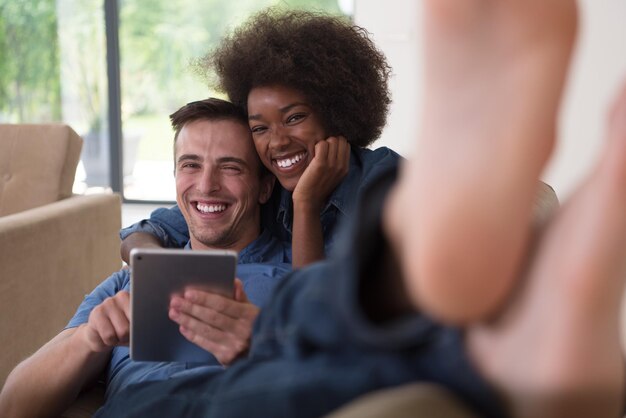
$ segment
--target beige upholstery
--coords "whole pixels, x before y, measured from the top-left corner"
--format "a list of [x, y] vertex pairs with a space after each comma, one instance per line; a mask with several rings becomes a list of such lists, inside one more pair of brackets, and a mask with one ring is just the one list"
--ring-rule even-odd
[[0, 216], [6, 215], [37, 207], [69, 197], [72, 193], [72, 186], [83, 140], [66, 125], [5, 125], [0, 125], [0, 197]]
[[86, 196], [71, 196], [72, 184], [83, 140], [70, 127], [59, 125], [0, 125], [0, 319], [0, 340], [3, 344], [0, 366], [0, 386], [14, 366], [62, 330], [85, 295], [112, 272], [120, 268], [118, 232], [121, 224], [120, 198], [112, 193]]
[[325, 417], [328, 418], [384, 418], [388, 417], [399, 418], [414, 418], [418, 417], [431, 418], [477, 418], [474, 414], [470, 413], [466, 406], [456, 399], [450, 392], [438, 385], [426, 383], [413, 383], [394, 388], [386, 389], [364, 395], [356, 401], [350, 403]]

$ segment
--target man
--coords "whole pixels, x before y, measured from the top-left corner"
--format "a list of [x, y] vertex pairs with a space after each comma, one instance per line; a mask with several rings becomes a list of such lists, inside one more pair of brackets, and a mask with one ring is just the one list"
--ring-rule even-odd
[[415, 381], [442, 384], [483, 417], [619, 417], [622, 411], [626, 388], [619, 322], [626, 270], [626, 88], [622, 90], [609, 121], [607, 146], [597, 165], [570, 200], [551, 216], [539, 235], [533, 228], [532, 211], [538, 177], [553, 149], [560, 100], [576, 32], [576, 6], [574, 0], [513, 0], [501, 2], [486, 0], [424, 0], [426, 40], [425, 110], [417, 160], [408, 162], [396, 179], [393, 173], [383, 176], [365, 193], [345, 250], [333, 259], [296, 272], [278, 288], [270, 306], [259, 315], [249, 356], [223, 372], [131, 386], [96, 415], [100, 417], [185, 416], [220, 417], [319, 417], [365, 392]]
[[0, 396], [0, 416], [54, 416], [67, 407], [83, 388], [107, 370], [107, 398], [132, 383], [161, 379], [198, 372], [190, 369], [220, 370], [247, 351], [253, 322], [279, 278], [290, 269], [285, 248], [266, 231], [260, 231], [260, 206], [271, 195], [274, 179], [262, 166], [254, 149], [245, 115], [234, 105], [218, 99], [210, 99], [187, 104], [170, 117], [176, 133], [174, 141], [177, 202], [190, 228], [189, 249], [227, 249], [239, 252], [239, 262], [233, 299], [195, 289], [171, 300], [169, 315], [171, 319], [180, 325], [180, 331], [190, 341], [214, 354], [216, 361], [211, 364], [132, 362], [129, 357], [129, 302], [130, 272], [125, 269], [112, 275], [87, 296], [66, 328], [32, 356], [17, 366], [8, 379]]

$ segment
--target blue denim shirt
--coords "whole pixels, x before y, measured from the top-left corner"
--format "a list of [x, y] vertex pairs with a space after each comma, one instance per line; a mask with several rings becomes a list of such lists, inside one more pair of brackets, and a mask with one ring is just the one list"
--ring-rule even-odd
[[[345, 216], [351, 214], [354, 209], [362, 190], [367, 187], [379, 174], [397, 166], [401, 157], [389, 148], [383, 147], [374, 150], [352, 147], [348, 174], [331, 194], [321, 213], [321, 218], [326, 254], [330, 254], [339, 232], [341, 221]], [[121, 230], [120, 235], [122, 240], [132, 233], [137, 232], [146, 232], [158, 237], [166, 247], [182, 247], [189, 239], [187, 226], [179, 208], [176, 206], [169, 209], [161, 208], [153, 211], [149, 219], [140, 222]], [[277, 184], [269, 202], [262, 206], [261, 217], [262, 227], [268, 230], [291, 249], [293, 214], [292, 194]], [[291, 260], [291, 252], [288, 259]]]
[[[238, 259], [237, 276], [242, 282], [247, 296], [251, 302], [260, 307], [266, 305], [274, 288], [281, 278], [291, 271], [291, 265], [285, 262], [286, 258], [286, 252], [284, 246], [266, 230], [259, 237], [240, 252]], [[120, 346], [113, 349], [107, 368], [106, 379], [106, 395], [107, 399], [131, 384], [140, 382], [164, 380], [172, 377], [189, 375], [197, 373], [213, 373], [224, 369], [214, 357], [210, 363], [154, 362], [140, 362], [132, 361], [129, 356], [129, 348]], [[87, 322], [91, 311], [106, 299], [123, 290], [130, 291], [130, 270], [124, 269], [113, 274], [87, 295], [68, 324], [66, 328], [73, 328]], [[185, 249], [191, 249], [188, 244]]]

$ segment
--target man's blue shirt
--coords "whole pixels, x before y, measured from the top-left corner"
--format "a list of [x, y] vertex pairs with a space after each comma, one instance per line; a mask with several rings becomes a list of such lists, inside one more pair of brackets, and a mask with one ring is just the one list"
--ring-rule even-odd
[[[239, 253], [237, 269], [237, 276], [242, 282], [248, 299], [258, 307], [265, 306], [277, 282], [291, 270], [286, 249], [269, 231], [264, 230], [260, 236]], [[128, 347], [115, 347], [112, 352], [106, 375], [107, 388], [106, 397], [108, 398], [131, 384], [144, 381], [164, 380], [173, 377], [195, 373], [201, 370], [205, 373], [223, 369], [216, 359], [206, 363], [146, 362], [137, 362], [130, 360]], [[87, 322], [91, 311], [106, 299], [123, 290], [130, 291], [130, 270], [124, 269], [113, 274], [87, 295], [68, 324], [66, 328], [76, 327]]]
[[[351, 147], [349, 170], [346, 176], [332, 193], [328, 199], [321, 213], [321, 220], [326, 254], [330, 254], [339, 233], [341, 220], [353, 212], [362, 190], [368, 187], [370, 183], [382, 173], [397, 166], [400, 160], [400, 156], [389, 148], [383, 147], [373, 150], [356, 147]], [[130, 234], [136, 232], [146, 232], [158, 237], [166, 247], [182, 247], [189, 239], [187, 226], [180, 210], [176, 206], [170, 209], [161, 208], [152, 212], [150, 219], [142, 221], [122, 230], [120, 234], [121, 239], [125, 239]], [[262, 208], [261, 215], [261, 223], [263, 228], [268, 230], [291, 249], [293, 214], [292, 194], [277, 183], [270, 199]], [[288, 258], [291, 262], [291, 252]]]

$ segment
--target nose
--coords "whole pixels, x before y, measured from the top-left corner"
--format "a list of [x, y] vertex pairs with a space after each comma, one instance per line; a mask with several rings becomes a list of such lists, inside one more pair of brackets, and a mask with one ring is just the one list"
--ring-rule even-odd
[[276, 150], [281, 150], [287, 147], [291, 141], [288, 134], [286, 129], [282, 126], [278, 125], [279, 126], [274, 126], [270, 133], [270, 141], [269, 145], [271, 149]]
[[198, 191], [205, 194], [209, 194], [221, 190], [221, 180], [218, 174], [215, 170], [211, 169], [207, 169], [202, 172], [202, 174], [197, 184]]

